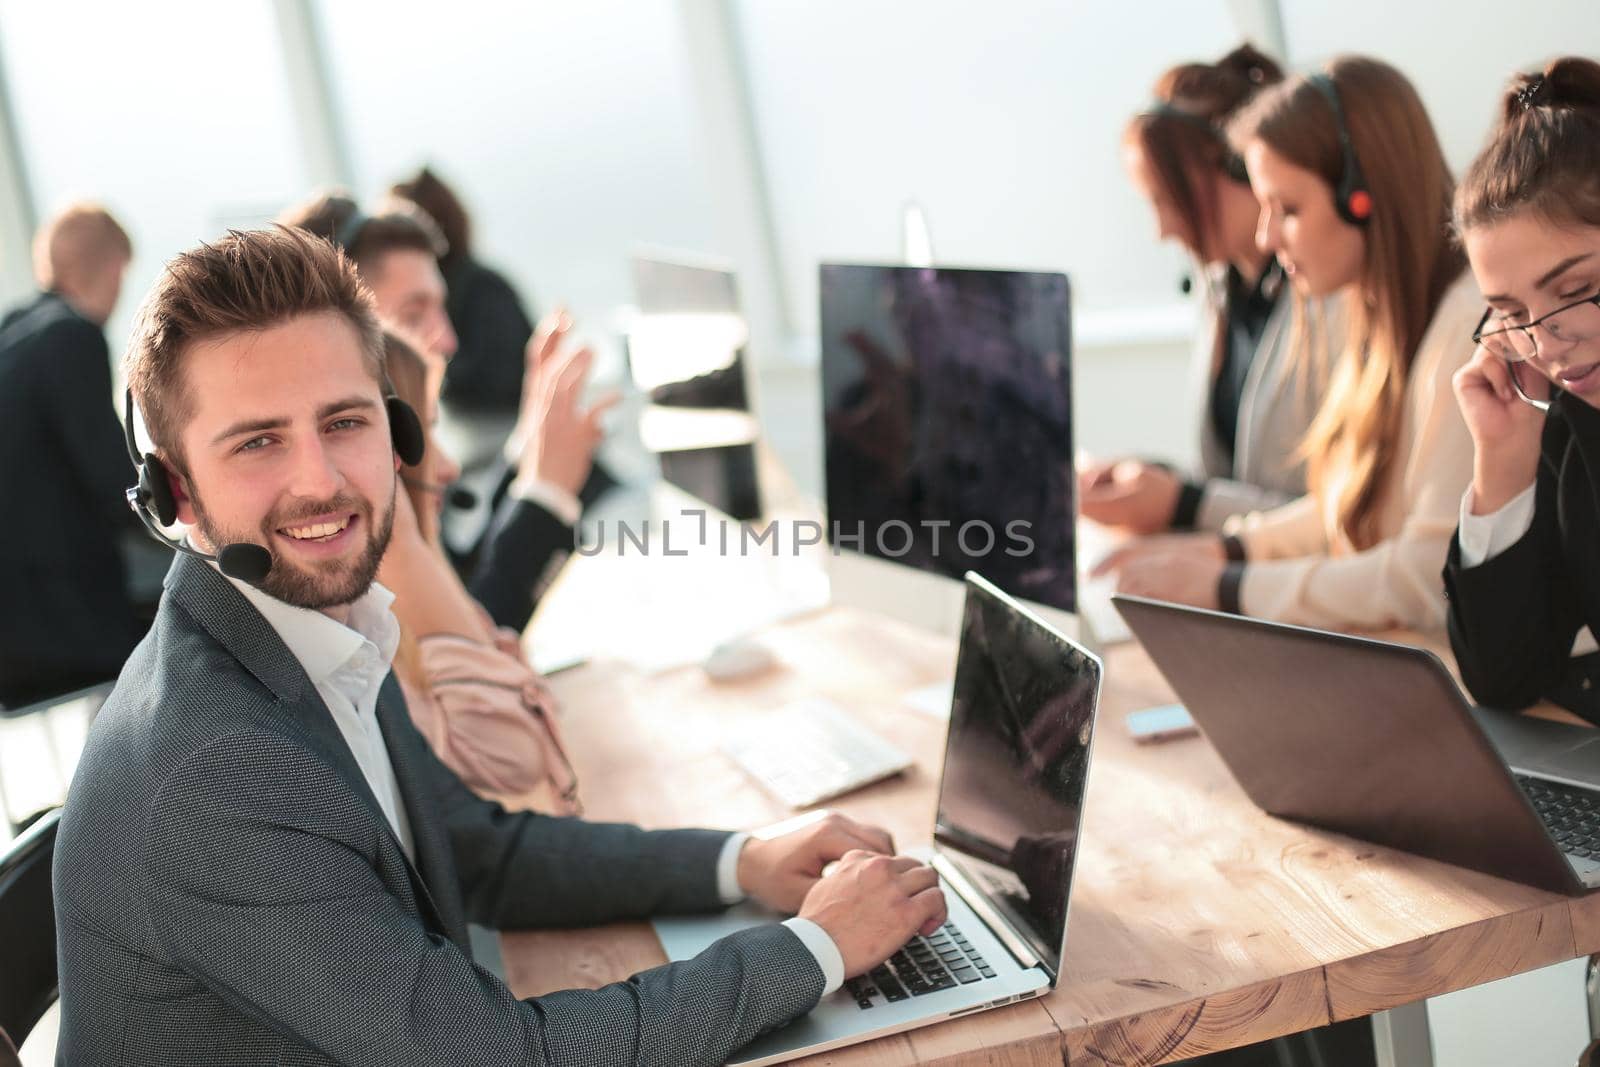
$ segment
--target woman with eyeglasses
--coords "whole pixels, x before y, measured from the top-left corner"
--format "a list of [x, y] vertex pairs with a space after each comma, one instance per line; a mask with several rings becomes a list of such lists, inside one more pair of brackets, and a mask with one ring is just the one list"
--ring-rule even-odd
[[1473, 361], [1456, 375], [1453, 385], [1474, 442], [1473, 476], [1445, 573], [1450, 598], [1449, 631], [1463, 679], [1476, 699], [1485, 704], [1520, 709], [1547, 697], [1600, 724], [1600, 660], [1593, 635], [1600, 630], [1600, 230], [1600, 63], [1564, 57], [1538, 73], [1518, 75], [1507, 92], [1499, 128], [1467, 173], [1456, 199], [1456, 225], [1487, 303], [1473, 337], [1481, 345]]
[[1258, 209], [1243, 161], [1226, 139], [1226, 123], [1265, 88], [1283, 81], [1283, 72], [1273, 60], [1246, 43], [1213, 63], [1193, 62], [1174, 66], [1157, 79], [1152, 106], [1130, 119], [1124, 133], [1124, 159], [1131, 182], [1153, 209], [1161, 238], [1179, 241], [1201, 267], [1203, 312], [1190, 374], [1200, 415], [1200, 464], [1194, 475], [1151, 460], [1124, 458], [1097, 463], [1078, 472], [1078, 503], [1082, 516], [1141, 535], [1174, 529], [1217, 529], [1231, 516], [1284, 504], [1306, 492], [1305, 462], [1296, 452], [1326, 385], [1322, 368], [1300, 357], [1292, 342], [1290, 291], [1280, 264], [1255, 244]]
[[1276, 255], [1299, 295], [1343, 295], [1346, 325], [1339, 344], [1326, 346], [1334, 363], [1327, 393], [1299, 450], [1308, 462], [1309, 493], [1292, 504], [1230, 521], [1223, 534], [1171, 535], [1135, 543], [1104, 562], [1100, 570], [1118, 569], [1122, 591], [1304, 625], [1363, 630], [1443, 628], [1445, 605], [1439, 574], [1471, 471], [1472, 443], [1450, 389], [1451, 376], [1473, 356], [1470, 334], [1482, 303], [1449, 230], [1453, 182], [1433, 126], [1414, 87], [1397, 69], [1371, 58], [1344, 56], [1315, 74], [1266, 90], [1231, 126], [1262, 210], [1257, 240]]

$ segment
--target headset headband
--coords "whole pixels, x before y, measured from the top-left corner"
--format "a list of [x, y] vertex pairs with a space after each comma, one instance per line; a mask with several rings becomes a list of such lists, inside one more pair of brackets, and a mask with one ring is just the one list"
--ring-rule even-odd
[[1239, 182], [1248, 183], [1248, 177], [1242, 157], [1234, 150], [1221, 127], [1202, 116], [1179, 107], [1170, 101], [1157, 99], [1143, 114], [1148, 118], [1168, 118], [1204, 131], [1222, 145], [1225, 154], [1222, 161], [1222, 168], [1229, 178]]
[[1371, 220], [1374, 204], [1373, 198], [1366, 184], [1345, 119], [1336, 83], [1329, 74], [1318, 72], [1308, 76], [1307, 81], [1323, 96], [1331, 110], [1342, 157], [1340, 177], [1335, 187], [1335, 206], [1341, 218], [1351, 225], [1364, 226]]

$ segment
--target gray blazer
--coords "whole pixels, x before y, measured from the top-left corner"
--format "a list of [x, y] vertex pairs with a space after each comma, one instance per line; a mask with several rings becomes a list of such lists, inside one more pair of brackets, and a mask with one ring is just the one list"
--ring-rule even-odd
[[[1221, 281], [1208, 285], [1207, 313], [1202, 316], [1191, 364], [1191, 389], [1200, 406], [1201, 460], [1199, 478], [1204, 487], [1196, 520], [1197, 529], [1217, 530], [1232, 515], [1271, 509], [1306, 494], [1306, 464], [1296, 454], [1322, 400], [1326, 382], [1321, 361], [1293, 348], [1293, 294], [1286, 285], [1266, 325], [1244, 385], [1232, 458], [1212, 426], [1210, 407], [1218, 356]], [[1331, 340], [1342, 327], [1336, 299], [1319, 303], [1312, 320]]]
[[824, 988], [819, 965], [793, 932], [773, 924], [723, 939], [693, 960], [656, 968], [622, 983], [520, 1001], [469, 956], [467, 921], [499, 928], [582, 925], [719, 907], [714, 867], [726, 834], [699, 830], [657, 831], [506, 811], [471, 794], [435, 757], [411, 724], [393, 675], [384, 684], [377, 712], [413, 831], [417, 863], [409, 862], [311, 681], [272, 629], [239, 592], [205, 564], [180, 555], [171, 567], [155, 626], [131, 657], [91, 732], [63, 814], [54, 867], [63, 1012], [58, 1063], [72, 1067], [322, 1065], [715, 1064], [756, 1036], [812, 1009]]

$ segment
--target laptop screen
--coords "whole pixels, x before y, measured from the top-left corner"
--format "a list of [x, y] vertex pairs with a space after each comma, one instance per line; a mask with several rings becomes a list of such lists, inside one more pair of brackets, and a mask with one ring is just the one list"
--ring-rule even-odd
[[642, 444], [659, 457], [664, 479], [736, 520], [755, 520], [762, 515], [755, 447], [759, 434], [747, 387], [745, 361], [748, 329], [739, 304], [735, 276], [727, 270], [635, 256], [632, 262], [639, 317], [630, 332], [627, 351], [633, 382], [649, 396], [638, 425]]
[[1009, 921], [1054, 974], [1059, 971], [1101, 676], [1099, 661], [976, 576], [969, 575], [935, 830], [938, 848]]
[[976, 570], [1010, 594], [1068, 612], [1075, 612], [1074, 491], [1070, 375], [1069, 280], [1059, 273], [825, 264], [820, 269], [820, 314], [826, 494], [830, 534], [837, 544], [953, 579]]

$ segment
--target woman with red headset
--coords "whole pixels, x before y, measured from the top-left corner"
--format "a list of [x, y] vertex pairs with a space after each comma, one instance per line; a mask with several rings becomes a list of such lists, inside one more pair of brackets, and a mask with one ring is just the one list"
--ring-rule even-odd
[[1280, 508], [1230, 520], [1223, 535], [1177, 535], [1137, 542], [1107, 559], [1100, 570], [1119, 570], [1119, 588], [1125, 591], [1305, 625], [1370, 630], [1443, 628], [1445, 607], [1440, 576], [1461, 493], [1471, 477], [1471, 439], [1450, 392], [1450, 377], [1472, 356], [1471, 331], [1482, 303], [1448, 228], [1454, 185], [1436, 134], [1414, 87], [1399, 71], [1374, 59], [1344, 56], [1310, 77], [1297, 77], [1266, 91], [1231, 125], [1261, 207], [1258, 242], [1275, 255], [1301, 297], [1343, 294], [1346, 324], [1342, 341], [1321, 352], [1303, 328], [1299, 338], [1333, 366], [1328, 391], [1300, 449], [1308, 464], [1309, 494]]

